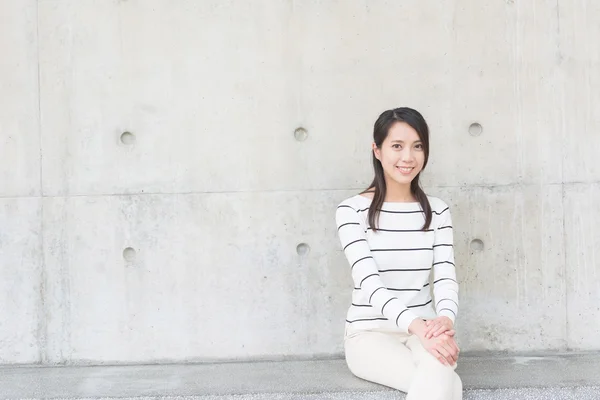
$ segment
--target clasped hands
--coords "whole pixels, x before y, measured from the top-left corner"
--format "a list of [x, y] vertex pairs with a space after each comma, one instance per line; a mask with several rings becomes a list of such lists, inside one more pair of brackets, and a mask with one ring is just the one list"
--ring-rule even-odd
[[411, 324], [409, 328], [409, 332], [415, 334], [419, 339], [424, 348], [436, 358], [444, 365], [452, 366], [456, 363], [460, 351], [454, 338], [455, 332], [453, 328], [453, 323], [451, 319], [445, 316], [441, 316], [434, 319], [425, 321], [420, 319], [415, 319]]

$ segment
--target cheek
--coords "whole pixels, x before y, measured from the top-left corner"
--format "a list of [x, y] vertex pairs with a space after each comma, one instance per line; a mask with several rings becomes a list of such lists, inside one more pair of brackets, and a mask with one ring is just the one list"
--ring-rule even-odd
[[381, 160], [383, 168], [386, 172], [392, 174], [395, 170], [395, 165], [397, 164], [397, 160], [398, 159], [394, 158], [394, 154], [384, 154]]
[[390, 154], [386, 161], [387, 161], [387, 165], [392, 169], [395, 169], [396, 165], [400, 164], [401, 158], [397, 153], [392, 153], [394, 154]]
[[380, 161], [381, 161], [383, 165], [393, 165], [394, 161], [394, 154], [390, 152], [386, 151], [382, 151], [380, 154]]

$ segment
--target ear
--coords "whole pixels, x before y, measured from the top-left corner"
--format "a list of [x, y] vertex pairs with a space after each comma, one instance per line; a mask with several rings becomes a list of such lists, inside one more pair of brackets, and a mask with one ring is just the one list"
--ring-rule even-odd
[[372, 145], [372, 150], [376, 158], [380, 161], [381, 161], [381, 152], [379, 148], [377, 146], [375, 142], [373, 142]]

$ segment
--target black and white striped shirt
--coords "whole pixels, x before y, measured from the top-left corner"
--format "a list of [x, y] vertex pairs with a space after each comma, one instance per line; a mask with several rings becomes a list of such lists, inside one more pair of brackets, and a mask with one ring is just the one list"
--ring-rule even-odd
[[[424, 214], [419, 203], [406, 203], [384, 202], [379, 218], [378, 231], [374, 232], [368, 225], [368, 210], [372, 200], [359, 194], [342, 202], [337, 208], [336, 219], [340, 241], [348, 261], [354, 283], [352, 302], [347, 314], [347, 322], [355, 329], [369, 329], [378, 328], [408, 332], [408, 327], [415, 318], [431, 319], [443, 315], [454, 321], [458, 312], [458, 286], [455, 270], [453, 244], [453, 230], [449, 206], [439, 198], [428, 197], [433, 213], [431, 226], [425, 231], [421, 230], [425, 222]], [[433, 301], [431, 296], [430, 277], [433, 274]]]

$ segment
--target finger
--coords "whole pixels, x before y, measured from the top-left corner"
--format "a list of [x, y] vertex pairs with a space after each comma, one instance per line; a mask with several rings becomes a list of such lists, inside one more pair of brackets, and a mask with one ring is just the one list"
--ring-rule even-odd
[[458, 356], [460, 352], [460, 350], [457, 345], [455, 340], [452, 337], [452, 339], [447, 341], [446, 343], [452, 348], [452, 350], [456, 356], [455, 355], [455, 359], [458, 359]]
[[459, 350], [456, 344], [457, 343], [452, 343], [453, 348], [454, 352], [454, 356], [455, 362], [457, 362], [459, 357]]
[[435, 330], [435, 326], [432, 327], [428, 330], [426, 338], [427, 337], [429, 339], [433, 337], [433, 333]]
[[436, 347], [436, 349], [441, 355], [444, 359], [445, 362], [444, 363], [445, 365], [449, 365], [454, 362], [453, 361], [452, 357], [448, 351], [442, 344], [438, 344]]
[[426, 325], [426, 328], [424, 332], [424, 337], [427, 338], [428, 338], [428, 335], [431, 329], [432, 328], [428, 325]]
[[431, 320], [428, 327], [427, 332], [430, 336], [431, 338], [431, 333], [435, 330], [438, 325], [436, 321], [435, 320]]
[[439, 325], [436, 323], [430, 327], [430, 328], [427, 333], [427, 338], [431, 338], [432, 337], [434, 332], [438, 329], [439, 329]]
[[451, 343], [445, 343], [441, 345], [448, 351], [449, 355], [451, 358], [451, 364], [453, 365], [457, 360], [458, 356], [455, 348], [452, 347]]
[[457, 348], [449, 343], [448, 344], [447, 342], [446, 347], [450, 354], [452, 358], [452, 364], [455, 365], [458, 359], [458, 353]]
[[440, 352], [435, 349], [437, 348], [432, 348], [434, 349], [430, 349], [429, 351], [440, 363], [444, 365], [448, 365], [448, 363], [447, 361]]
[[458, 357], [458, 356], [460, 353], [460, 349], [456, 343], [457, 342], [453, 341], [453, 346], [455, 347], [457, 355], [457, 359]]
[[443, 333], [444, 333], [450, 329], [445, 325], [440, 325], [437, 330], [434, 332], [434, 336], [436, 336], [436, 337]]
[[446, 331], [445, 334], [452, 337], [454, 336], [456, 332], [454, 331], [456, 330], [451, 330], [453, 329]]

